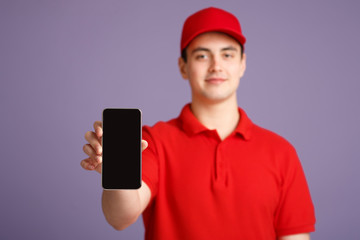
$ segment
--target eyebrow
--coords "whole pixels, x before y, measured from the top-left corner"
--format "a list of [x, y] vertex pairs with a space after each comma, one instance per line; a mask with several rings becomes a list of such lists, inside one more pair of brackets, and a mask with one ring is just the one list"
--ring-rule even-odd
[[220, 50], [222, 51], [228, 51], [229, 50], [234, 51], [238, 51], [238, 49], [232, 46], [227, 47]]
[[192, 54], [197, 52], [202, 51], [210, 52], [210, 49], [202, 47], [198, 47], [198, 48], [193, 49], [191, 53], [192, 53]]
[[[211, 52], [210, 49], [202, 47], [197, 47], [199, 48], [194, 48], [196, 49], [192, 50], [191, 54], [195, 53], [200, 51]], [[228, 46], [228, 47], [223, 48], [219, 51], [238, 51], [238, 49], [232, 46]]]

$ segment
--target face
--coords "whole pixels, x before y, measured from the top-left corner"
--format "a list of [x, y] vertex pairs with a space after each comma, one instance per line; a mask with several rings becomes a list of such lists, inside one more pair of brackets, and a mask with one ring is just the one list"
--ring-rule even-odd
[[192, 92], [192, 101], [220, 102], [231, 99], [236, 101], [236, 91], [239, 85], [240, 79], [243, 75], [246, 68], [246, 55], [241, 56], [241, 48], [239, 43], [234, 39], [226, 34], [214, 32], [209, 32], [197, 36], [190, 44], [187, 48], [187, 63], [181, 58], [179, 58], [179, 67], [183, 78], [189, 81]]

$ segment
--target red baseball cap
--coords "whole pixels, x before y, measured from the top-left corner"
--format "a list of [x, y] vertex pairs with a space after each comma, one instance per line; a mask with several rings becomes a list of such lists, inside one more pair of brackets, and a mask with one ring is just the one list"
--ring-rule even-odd
[[229, 35], [235, 39], [244, 47], [246, 40], [242, 33], [240, 24], [237, 18], [232, 14], [228, 12], [218, 8], [211, 7], [209, 8], [203, 9], [193, 14], [187, 18], [183, 26], [181, 41], [181, 51], [188, 46], [191, 41], [200, 34], [207, 32], [220, 32], [225, 33]]

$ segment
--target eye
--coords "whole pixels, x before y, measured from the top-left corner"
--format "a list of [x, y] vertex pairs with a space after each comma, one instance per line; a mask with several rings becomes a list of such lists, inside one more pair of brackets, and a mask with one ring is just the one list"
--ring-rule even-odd
[[224, 55], [224, 58], [233, 58], [234, 56], [234, 54], [232, 53], [224, 53], [223, 57]]
[[195, 59], [200, 60], [204, 60], [208, 58], [209, 57], [205, 54], [197, 54], [195, 57]]

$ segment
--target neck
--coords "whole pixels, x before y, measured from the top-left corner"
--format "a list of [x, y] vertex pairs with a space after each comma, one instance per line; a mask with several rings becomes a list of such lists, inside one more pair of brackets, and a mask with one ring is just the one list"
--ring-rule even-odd
[[235, 100], [231, 100], [213, 103], [206, 103], [199, 101], [192, 101], [191, 105], [191, 109], [196, 118], [206, 127], [211, 130], [214, 129], [218, 131], [219, 137], [223, 140], [232, 133], [237, 126], [240, 118], [240, 114], [239, 114], [237, 102], [235, 97]]

